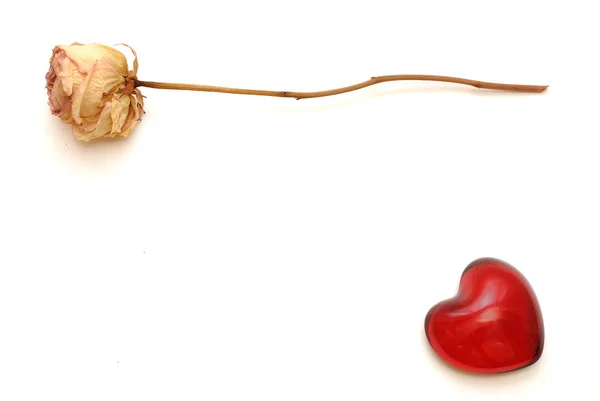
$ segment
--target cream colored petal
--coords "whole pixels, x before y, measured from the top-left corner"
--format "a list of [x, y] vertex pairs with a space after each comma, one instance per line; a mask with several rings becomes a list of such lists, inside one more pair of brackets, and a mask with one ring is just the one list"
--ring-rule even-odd
[[112, 118], [111, 116], [112, 106], [111, 102], [107, 103], [102, 112], [99, 119], [98, 124], [92, 134], [96, 137], [101, 137], [106, 135], [110, 133], [112, 129]]
[[74, 80], [73, 85], [74, 89], [73, 100], [74, 107], [73, 112], [77, 122], [81, 124], [80, 119], [98, 114], [104, 106], [102, 99], [105, 94], [113, 92], [124, 85], [127, 74], [127, 61], [124, 55], [116, 49], [100, 44], [87, 44], [64, 47], [64, 51], [68, 58], [69, 62], [64, 62], [65, 68], [69, 67], [84, 75], [70, 73]]
[[74, 91], [72, 97], [72, 106], [71, 110], [73, 118], [77, 124], [81, 125], [82, 123], [81, 110], [83, 97], [87, 89], [87, 87], [90, 82], [95, 66], [91, 66], [90, 69], [90, 73], [87, 74], [84, 79], [81, 83], [74, 86]]
[[57, 66], [54, 67], [57, 75], [57, 79], [61, 82], [65, 95], [71, 96], [73, 92], [73, 87], [74, 83], [78, 83], [82, 81], [83, 77], [81, 73], [79, 73], [75, 64], [73, 64], [69, 58], [65, 56], [60, 58], [57, 63]]
[[49, 101], [51, 108], [53, 114], [57, 114], [61, 112], [63, 108], [66, 103], [67, 99], [62, 88], [61, 80], [56, 80], [53, 85], [49, 97]]
[[116, 72], [119, 76], [127, 76], [128, 71], [127, 60], [123, 53], [111, 47], [96, 43], [92, 43], [90, 44], [69, 46], [67, 47], [63, 47], [67, 55], [77, 66], [81, 73], [89, 73], [92, 67], [97, 62], [102, 62]]
[[138, 72], [139, 64], [137, 54], [135, 50], [130, 46], [124, 43], [121, 43], [117, 45], [120, 45], [124, 46], [128, 48], [129, 48], [132, 53], [134, 57], [133, 66], [133, 70], [129, 71], [129, 76], [132, 77], [136, 77]]
[[92, 116], [84, 117], [82, 117], [82, 121], [80, 125], [82, 131], [86, 132], [90, 132], [94, 131], [98, 123], [102, 110], [101, 108], [98, 113]]
[[76, 139], [88, 142], [88, 141], [105, 136], [106, 134], [110, 134], [112, 123], [111, 115], [111, 111], [112, 107], [110, 102], [106, 104], [106, 105], [101, 114], [97, 125], [93, 131], [89, 132], [84, 131], [80, 125], [74, 124], [73, 127], [73, 134], [76, 138]]
[[135, 120], [139, 121], [141, 119], [143, 111], [143, 106], [140, 104], [138, 95], [136, 93], [135, 97], [131, 97], [133, 107], [134, 115]]
[[132, 100], [130, 104], [129, 110], [128, 113], [127, 118], [123, 126], [121, 131], [120, 136], [127, 137], [130, 132], [134, 129], [138, 122], [134, 115], [136, 115], [135, 110], [137, 107], [135, 103], [137, 103], [136, 102]]
[[139, 88], [135, 88], [134, 92], [138, 103], [140, 105], [142, 113], [144, 110], [144, 98]]
[[81, 100], [81, 108], [80, 112], [81, 116], [88, 116], [96, 114], [102, 109], [104, 103], [102, 99], [105, 94], [112, 93], [120, 87], [124, 85], [125, 81], [124, 77], [117, 74], [101, 61], [99, 61], [93, 68]]
[[133, 120], [133, 121], [129, 126], [126, 130], [125, 128], [120, 134], [117, 134], [122, 137], [128, 137], [128, 136], [138, 123], [137, 121]]
[[81, 130], [79, 126], [73, 123], [72, 128], [72, 132], [74, 137], [78, 140], [87, 142], [91, 140], [90, 134]]
[[58, 80], [53, 87], [49, 97], [49, 102], [52, 114], [57, 116], [63, 121], [69, 123], [73, 122], [71, 115], [71, 101], [70, 97], [66, 96], [63, 91], [61, 82]]
[[127, 118], [129, 110], [130, 102], [130, 96], [123, 94], [113, 94], [111, 117], [113, 122], [111, 133], [115, 133], [117, 134], [121, 132]]
[[65, 107], [59, 116], [61, 120], [65, 122], [70, 124], [73, 123], [73, 119], [71, 113], [71, 100], [69, 99], [67, 103], [66, 102]]

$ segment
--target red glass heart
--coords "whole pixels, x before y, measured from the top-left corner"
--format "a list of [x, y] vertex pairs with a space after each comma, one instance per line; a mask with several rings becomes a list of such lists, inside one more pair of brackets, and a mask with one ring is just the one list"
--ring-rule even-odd
[[425, 320], [425, 330], [429, 343], [437, 354], [450, 365], [469, 372], [487, 374], [508, 372], [526, 367], [538, 361], [542, 354], [544, 343], [544, 331], [542, 315], [536, 295], [525, 277], [511, 265], [497, 259], [485, 258], [473, 262], [463, 271], [457, 295], [437, 304], [430, 309]]

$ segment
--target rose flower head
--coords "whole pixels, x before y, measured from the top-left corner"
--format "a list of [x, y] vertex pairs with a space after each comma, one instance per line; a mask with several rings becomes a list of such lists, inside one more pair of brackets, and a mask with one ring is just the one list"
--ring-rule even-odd
[[86, 142], [96, 138], [121, 136], [126, 137], [140, 120], [143, 113], [143, 98], [135, 83], [138, 67], [137, 54], [130, 48], [134, 56], [133, 70], [129, 70], [126, 56], [115, 48], [96, 43], [86, 44], [74, 43], [70, 46], [60, 45], [54, 48], [46, 78], [46, 87], [51, 111], [63, 121], [72, 125], [73, 135], [78, 139]]

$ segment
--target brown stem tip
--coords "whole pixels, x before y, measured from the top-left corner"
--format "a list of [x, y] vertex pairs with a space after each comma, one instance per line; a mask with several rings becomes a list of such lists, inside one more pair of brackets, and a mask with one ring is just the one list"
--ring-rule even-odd
[[301, 99], [323, 97], [346, 93], [381, 83], [396, 81], [431, 81], [453, 83], [471, 86], [482, 89], [496, 90], [518, 92], [540, 93], [546, 90], [548, 86], [508, 84], [495, 83], [461, 78], [444, 76], [430, 75], [414, 75], [407, 74], [403, 75], [390, 75], [373, 77], [366, 81], [353, 85], [335, 89], [311, 92], [278, 91], [232, 88], [216, 86], [187, 84], [158, 82], [135, 80], [135, 87], [144, 87], [160, 89], [179, 90], [185, 90], [234, 94], [264, 96], [279, 97]]

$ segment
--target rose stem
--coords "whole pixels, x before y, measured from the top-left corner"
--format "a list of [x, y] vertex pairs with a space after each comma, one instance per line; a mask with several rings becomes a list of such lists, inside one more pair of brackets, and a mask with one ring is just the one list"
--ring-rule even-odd
[[160, 89], [183, 90], [249, 95], [279, 97], [300, 99], [330, 96], [349, 92], [364, 88], [373, 85], [385, 82], [413, 80], [411, 81], [432, 81], [453, 83], [467, 85], [482, 89], [498, 90], [519, 92], [542, 93], [548, 86], [523, 85], [494, 83], [453, 77], [430, 75], [410, 75], [390, 75], [373, 77], [367, 81], [353, 85], [336, 89], [322, 91], [310, 92], [277, 91], [231, 88], [225, 87], [202, 85], [158, 82], [135, 80], [135, 87], [144, 87]]

